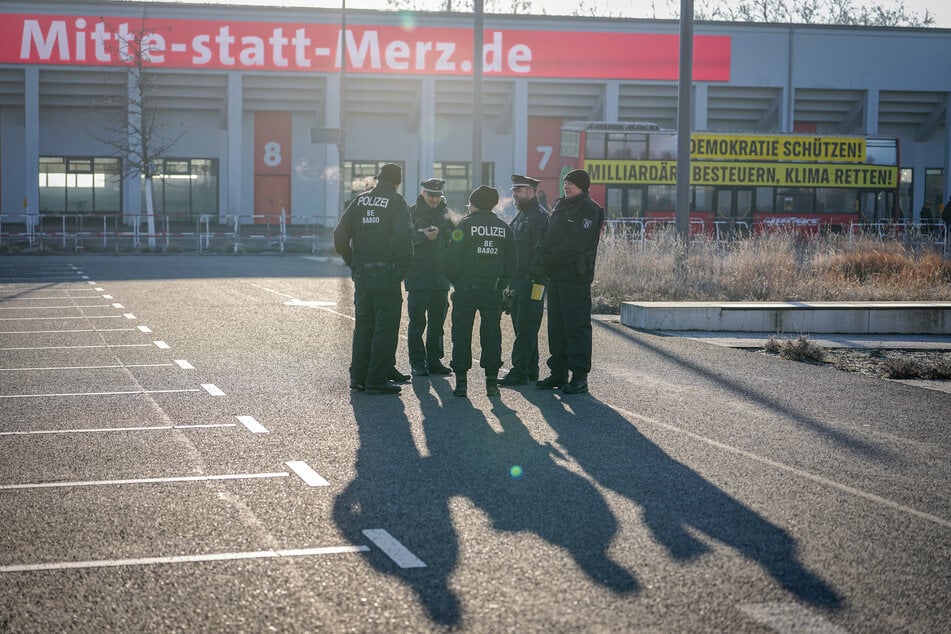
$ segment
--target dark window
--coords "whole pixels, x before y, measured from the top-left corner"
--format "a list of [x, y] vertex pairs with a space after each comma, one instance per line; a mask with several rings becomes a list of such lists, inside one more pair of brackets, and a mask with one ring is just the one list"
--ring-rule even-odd
[[[216, 215], [218, 211], [218, 160], [206, 158], [168, 158], [159, 160], [159, 171], [153, 179], [153, 203], [155, 213], [173, 216], [198, 216], [208, 214]], [[144, 198], [141, 209], [146, 210]]]
[[778, 212], [790, 214], [810, 214], [815, 212], [815, 190], [810, 188], [777, 188], [776, 193], [776, 203], [775, 207]]
[[588, 131], [586, 135], [585, 152], [585, 160], [596, 159], [602, 159], [606, 157], [606, 136], [604, 133], [592, 132]]
[[561, 156], [567, 158], [579, 158], [580, 142], [580, 133], [573, 131], [562, 131], [561, 136]]
[[[385, 160], [375, 161], [344, 161], [344, 182], [350, 184], [345, 193], [345, 204], [349, 202], [355, 195], [373, 188], [377, 182], [377, 178], [383, 166], [387, 163], [393, 163], [399, 166], [405, 172], [403, 161], [389, 161]], [[396, 191], [407, 191], [402, 183]], [[413, 204], [415, 196], [408, 203]]]
[[943, 181], [943, 177], [944, 173], [943, 168], [925, 168], [925, 190], [924, 203], [931, 203], [933, 210], [938, 209], [940, 205], [944, 202]]
[[647, 138], [646, 134], [634, 134], [612, 133], [607, 135], [607, 158], [612, 159], [647, 159]]
[[[467, 213], [468, 203], [468, 196], [474, 187], [471, 175], [471, 162], [435, 162], [434, 167], [434, 176], [445, 180], [444, 192], [449, 208], [461, 214]], [[484, 162], [482, 166], [482, 182], [487, 185], [494, 186], [494, 163]], [[501, 198], [507, 194], [504, 190], [498, 188]]]
[[110, 157], [39, 157], [39, 201], [41, 213], [118, 213], [121, 209], [121, 172], [119, 159]]

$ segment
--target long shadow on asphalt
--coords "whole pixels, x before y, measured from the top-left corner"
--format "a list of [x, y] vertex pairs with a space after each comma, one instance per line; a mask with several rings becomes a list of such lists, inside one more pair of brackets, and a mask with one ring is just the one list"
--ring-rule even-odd
[[421, 404], [428, 456], [421, 456], [410, 436], [409, 424], [398, 398], [376, 398], [359, 395], [352, 398], [360, 439], [355, 480], [335, 501], [334, 517], [339, 527], [355, 543], [366, 542], [360, 531], [367, 528], [386, 528], [427, 564], [426, 568], [401, 570], [379, 552], [371, 551], [369, 559], [373, 566], [412, 587], [432, 621], [450, 626], [461, 622], [464, 607], [448, 583], [458, 563], [458, 537], [450, 519], [450, 499], [463, 496], [487, 514], [496, 530], [515, 532], [531, 532], [566, 551], [595, 583], [621, 594], [637, 592], [638, 585], [633, 575], [608, 557], [607, 551], [617, 530], [617, 522], [601, 495], [588, 481], [556, 463], [557, 449], [536, 443], [514, 411], [495, 399], [493, 408], [504, 431], [497, 433], [467, 399], [454, 398], [445, 379], [431, 382], [417, 380], [413, 386]]
[[684, 357], [678, 356], [635, 336], [632, 332], [626, 332], [604, 323], [595, 320], [593, 324], [623, 338], [630, 344], [642, 348], [661, 359], [688, 370], [692, 375], [708, 381], [724, 392], [735, 395], [737, 399], [756, 404], [831, 440], [837, 444], [858, 454], [883, 461], [891, 461], [896, 459], [895, 455], [883, 448], [865, 441], [853, 435], [833, 429], [819, 420], [777, 405], [765, 393], [748, 388], [724, 379], [723, 373], [711, 368], [704, 367]]
[[459, 561], [459, 538], [450, 513], [450, 500], [462, 496], [486, 514], [495, 530], [517, 533], [530, 532], [564, 550], [593, 582], [620, 595], [637, 593], [640, 587], [635, 575], [607, 555], [619, 525], [601, 494], [588, 480], [558, 464], [564, 450], [594, 479], [643, 508], [646, 525], [675, 561], [691, 561], [708, 551], [707, 546], [690, 534], [692, 529], [722, 543], [754, 561], [800, 601], [833, 610], [842, 604], [837, 592], [799, 562], [796, 544], [789, 534], [753, 512], [657, 447], [617, 412], [588, 395], [561, 397], [529, 387], [522, 392], [559, 436], [558, 447], [539, 443], [531, 436], [516, 411], [493, 398], [492, 412], [503, 432], [492, 429], [485, 414], [467, 400], [453, 397], [447, 380], [417, 381], [412, 386], [421, 406], [428, 455], [422, 455], [413, 440], [401, 397], [352, 396], [360, 441], [356, 477], [334, 503], [334, 520], [353, 543], [366, 543], [362, 529], [385, 528], [425, 562], [426, 568], [400, 569], [380, 551], [372, 549], [367, 558], [379, 572], [395, 577], [414, 591], [431, 621], [447, 626], [462, 623], [465, 604], [449, 584]]
[[558, 435], [558, 443], [599, 484], [624, 496], [642, 508], [645, 523], [655, 538], [675, 561], [690, 561], [706, 553], [709, 547], [689, 533], [696, 531], [733, 549], [748, 559], [756, 562], [781, 586], [803, 602], [826, 609], [838, 609], [843, 602], [834, 589], [799, 561], [796, 543], [791, 536], [727, 494], [682, 463], [675, 460], [637, 430], [633, 423], [591, 395], [563, 396], [539, 390], [524, 390], [523, 395], [538, 408], [545, 420]]

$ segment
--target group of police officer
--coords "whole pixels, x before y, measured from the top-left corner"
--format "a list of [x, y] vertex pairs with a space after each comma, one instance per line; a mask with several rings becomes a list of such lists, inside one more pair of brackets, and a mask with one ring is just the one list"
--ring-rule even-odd
[[[396, 368], [396, 353], [402, 301], [401, 280], [407, 292], [409, 360], [413, 376], [455, 374], [454, 396], [467, 397], [467, 374], [472, 366], [472, 332], [477, 311], [480, 318], [481, 367], [485, 373], [486, 394], [497, 397], [500, 386], [516, 386], [534, 382], [536, 387], [571, 394], [587, 392], [592, 350], [591, 292], [597, 248], [604, 219], [603, 209], [589, 196], [590, 178], [585, 170], [573, 170], [564, 177], [564, 194], [549, 212], [536, 197], [539, 180], [518, 174], [512, 176], [512, 191], [518, 213], [508, 225], [492, 211], [500, 203], [497, 189], [480, 185], [469, 196], [468, 213], [456, 224], [451, 220], [443, 193], [444, 180], [433, 178], [423, 181], [416, 203], [411, 208], [397, 191], [403, 177], [399, 165], [387, 164], [381, 169], [376, 187], [353, 197], [334, 232], [334, 246], [350, 269], [354, 287], [355, 322], [350, 371], [350, 389], [373, 394], [400, 394], [399, 383], [411, 379]], [[550, 377], [538, 381], [538, 337], [547, 292]], [[515, 335], [511, 370], [499, 380], [502, 358], [501, 315], [510, 312]], [[444, 366], [444, 324], [452, 291], [451, 367]]]

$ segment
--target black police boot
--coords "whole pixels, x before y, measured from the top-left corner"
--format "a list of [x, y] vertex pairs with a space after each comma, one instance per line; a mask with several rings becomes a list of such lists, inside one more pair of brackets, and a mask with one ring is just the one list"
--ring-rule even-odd
[[540, 389], [555, 389], [564, 387], [568, 384], [568, 380], [567, 376], [560, 376], [552, 375], [547, 378], [536, 382], [535, 386]]
[[416, 376], [428, 376], [429, 373], [425, 364], [413, 364], [411, 368], [412, 374]]
[[587, 373], [578, 372], [572, 373], [572, 378], [568, 385], [561, 389], [562, 393], [567, 394], [573, 394], [588, 393], [587, 377]]
[[527, 375], [518, 369], [512, 368], [498, 383], [498, 385], [507, 387], [512, 386], [525, 385], [528, 381]]
[[388, 383], [377, 385], [367, 385], [366, 388], [365, 393], [369, 395], [382, 394], [401, 394], [401, 389], [399, 386]]
[[453, 395], [459, 397], [467, 397], [467, 380], [466, 373], [456, 373], [456, 384], [453, 390]]
[[397, 382], [406, 382], [410, 380], [411, 376], [407, 374], [402, 373], [394, 367], [390, 369], [386, 377], [388, 381]]
[[429, 374], [442, 375], [447, 375], [452, 374], [452, 370], [444, 365], [438, 360], [433, 362], [428, 363], [428, 370]]
[[491, 372], [487, 371], [486, 374], [486, 394], [489, 396], [499, 396], [500, 394], [498, 378], [498, 371]]

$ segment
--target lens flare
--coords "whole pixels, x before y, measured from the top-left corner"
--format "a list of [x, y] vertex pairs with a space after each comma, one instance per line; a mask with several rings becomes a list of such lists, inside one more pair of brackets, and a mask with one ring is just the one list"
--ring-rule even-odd
[[452, 240], [458, 242], [462, 240], [464, 235], [462, 230], [457, 228], [453, 230], [451, 236]]
[[509, 474], [511, 479], [516, 480], [520, 479], [523, 475], [523, 470], [521, 466], [517, 465], [513, 465], [509, 470]]
[[412, 11], [400, 11], [399, 18], [400, 27], [406, 32], [412, 32], [416, 27], [416, 19]]

